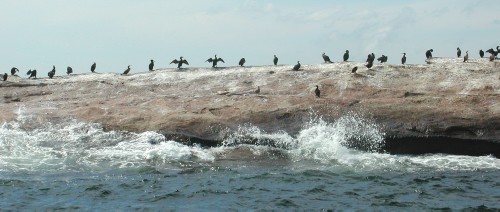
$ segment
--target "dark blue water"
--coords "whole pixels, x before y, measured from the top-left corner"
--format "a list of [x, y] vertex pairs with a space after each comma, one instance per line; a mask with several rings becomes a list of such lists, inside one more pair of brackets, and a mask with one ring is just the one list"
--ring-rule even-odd
[[[265, 133], [254, 127], [248, 126], [242, 128], [226, 139], [224, 146], [211, 148], [184, 145], [174, 141], [168, 141], [162, 135], [155, 133], [104, 132], [98, 124], [69, 121], [62, 123], [37, 123], [31, 116], [20, 116], [18, 120], [1, 124], [0, 134], [0, 209], [7, 210], [116, 210], [147, 209], [209, 210], [213, 211], [228, 210], [276, 209], [281, 210], [302, 209], [393, 210], [496, 209], [500, 209], [500, 160], [490, 156], [477, 157], [465, 156], [439, 155], [410, 156], [365, 152], [347, 148], [343, 145], [347, 138], [364, 137], [376, 147], [383, 141], [383, 134], [372, 122], [363, 120], [356, 116], [344, 117], [333, 123], [318, 121], [306, 123], [301, 133], [293, 137], [284, 133]], [[249, 144], [242, 139], [250, 135], [257, 139], [257, 143]], [[270, 139], [276, 143], [269, 146]]]

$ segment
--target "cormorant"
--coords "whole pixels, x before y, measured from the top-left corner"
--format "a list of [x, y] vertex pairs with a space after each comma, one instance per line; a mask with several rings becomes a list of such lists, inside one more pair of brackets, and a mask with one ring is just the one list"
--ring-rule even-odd
[[219, 61], [225, 63], [223, 59], [221, 58], [217, 58], [217, 55], [215, 55], [213, 59], [211, 58], [208, 59], [204, 62], [211, 62], [213, 63], [212, 68], [218, 67], [217, 66], [217, 64]]
[[259, 94], [260, 92], [260, 86], [258, 86], [258, 87], [255, 91], [256, 94]]
[[151, 61], [149, 65], [149, 71], [153, 71], [154, 65], [154, 60], [149, 60]]
[[356, 72], [358, 68], [356, 65], [352, 70], [352, 73], [356, 73]]
[[273, 61], [274, 65], [277, 65], [278, 61], [278, 58], [275, 54], [274, 57]]
[[329, 57], [330, 56], [328, 56], [324, 53], [323, 52], [322, 56], [325, 63], [332, 63]]
[[461, 55], [461, 51], [459, 47], [457, 47], [457, 57], [459, 58]]
[[241, 58], [238, 64], [241, 66], [243, 66], [246, 61], [245, 58]]
[[372, 53], [368, 55], [367, 58], [366, 62], [371, 63], [373, 63], [375, 59], [375, 57], [374, 53]]
[[387, 58], [388, 60], [387, 56], [383, 55], [377, 59], [380, 63], [382, 63], [387, 62]]
[[401, 59], [402, 64], [404, 65], [406, 62], [406, 53], [403, 53], [403, 57]]
[[7, 73], [4, 73], [3, 77], [3, 81], [7, 81], [8, 75]]
[[349, 52], [347, 49], [343, 56], [343, 61], [346, 62], [349, 58]]
[[15, 67], [13, 67], [11, 70], [11, 75], [15, 75], [17, 74], [15, 73], [20, 71]]
[[180, 60], [178, 60], [174, 59], [170, 64], [175, 63], [173, 64], [178, 64], [178, 68], [181, 68], [182, 64], [184, 64], [189, 65], [188, 61], [184, 59], [183, 58], [181, 55]]
[[315, 94], [317, 98], [320, 98], [320, 91], [318, 85], [316, 85]]
[[96, 68], [96, 64], [95, 61], [91, 67], [91, 72], [94, 73]]
[[481, 49], [479, 52], [480, 57], [483, 58], [484, 56], [484, 51]]
[[300, 69], [301, 65], [299, 61], [297, 63], [293, 68], [293, 70], [295, 70], [296, 71]]
[[495, 57], [494, 54], [491, 54], [489, 58], [489, 61], [494, 61]]
[[130, 70], [130, 65], [128, 65], [128, 68], [124, 71], [122, 75], [128, 75], [128, 73], [129, 73], [131, 69]]
[[73, 73], [73, 71], [71, 67], [69, 65], [67, 68], [67, 73], [68, 75], [72, 73]]
[[49, 78], [52, 79], [55, 75], [56, 69], [55, 71], [55, 66], [53, 66], [53, 69], [49, 72], [48, 73]]
[[432, 58], [432, 55], [433, 49], [430, 49], [426, 51], [426, 58], [428, 59]]
[[29, 78], [30, 80], [33, 76], [36, 80], [37, 76], [36, 78], [37, 73], [36, 69], [32, 70], [30, 69], [27, 73], [28, 76], [29, 74]]
[[467, 61], [469, 56], [468, 55], [468, 51], [466, 51], [466, 54], [465, 54], [463, 62], [466, 62]]

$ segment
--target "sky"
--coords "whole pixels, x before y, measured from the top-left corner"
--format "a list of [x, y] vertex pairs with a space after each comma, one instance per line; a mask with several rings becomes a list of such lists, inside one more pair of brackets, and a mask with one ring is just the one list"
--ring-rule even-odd
[[92, 63], [97, 62], [97, 72], [109, 72], [122, 73], [130, 64], [133, 72], [147, 71], [150, 59], [155, 60], [155, 68], [175, 68], [171, 61], [182, 56], [190, 63], [189, 67], [211, 67], [209, 63], [203, 62], [216, 54], [227, 62], [218, 66], [235, 66], [243, 56], [248, 66], [272, 64], [273, 55], [278, 55], [280, 64], [317, 64], [323, 62], [321, 55], [324, 51], [334, 61], [340, 61], [345, 50], [350, 50], [350, 60], [365, 61], [368, 54], [373, 52], [377, 57], [383, 54], [388, 56], [388, 63], [399, 63], [403, 52], [407, 53], [408, 63], [419, 64], [424, 62], [426, 49], [434, 49], [433, 56], [456, 57], [456, 47], [461, 47], [463, 53], [468, 50], [471, 58], [477, 58], [479, 49], [485, 50], [500, 45], [500, 2], [481, 0], [388, 0], [384, 1], [328, 0], [295, 1], [289, 0], [189, 0], [183, 1], [158, 0], [0, 0], [0, 72], [9, 72], [15, 65], [24, 75], [28, 69], [37, 69], [42, 77], [56, 65], [57, 75], [65, 74], [67, 66], [71, 66], [75, 73], [88, 73]]

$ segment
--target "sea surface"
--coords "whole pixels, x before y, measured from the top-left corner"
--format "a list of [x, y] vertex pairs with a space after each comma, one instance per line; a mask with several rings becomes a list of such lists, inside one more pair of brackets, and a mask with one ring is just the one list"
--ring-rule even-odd
[[[500, 160], [492, 156], [476, 157], [438, 154], [414, 156], [410, 155], [391, 155], [376, 151], [384, 141], [385, 135], [378, 125], [368, 118], [355, 114], [348, 114], [333, 122], [326, 122], [319, 118], [311, 118], [297, 135], [290, 135], [284, 132], [265, 132], [250, 124], [244, 125], [226, 136], [222, 145], [215, 147], [190, 146], [166, 139], [163, 135], [153, 132], [136, 133], [120, 131], [105, 131], [101, 125], [68, 119], [52, 123], [39, 120], [20, 109], [16, 120], [0, 124], [0, 210], [177, 210], [181, 211], [272, 210], [378, 210], [383, 211], [420, 210], [500, 209]], [[363, 143], [363, 151], [354, 147], [353, 143]]]

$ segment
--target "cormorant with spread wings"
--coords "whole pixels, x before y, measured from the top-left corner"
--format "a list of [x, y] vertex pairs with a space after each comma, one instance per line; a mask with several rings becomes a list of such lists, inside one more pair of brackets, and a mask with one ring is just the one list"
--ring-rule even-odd
[[214, 58], [210, 58], [205, 61], [206, 62], [210, 62], [214, 65], [211, 66], [214, 68], [218, 65], [217, 64], [219, 61], [225, 63], [223, 59], [221, 58], [217, 58], [217, 56], [216, 54]]
[[175, 63], [173, 64], [178, 64], [178, 68], [181, 68], [182, 64], [184, 64], [189, 65], [188, 61], [184, 59], [183, 58], [181, 55], [180, 60], [175, 59], [169, 64]]

